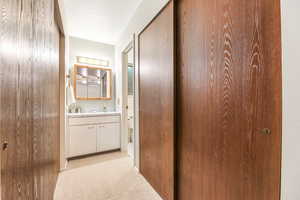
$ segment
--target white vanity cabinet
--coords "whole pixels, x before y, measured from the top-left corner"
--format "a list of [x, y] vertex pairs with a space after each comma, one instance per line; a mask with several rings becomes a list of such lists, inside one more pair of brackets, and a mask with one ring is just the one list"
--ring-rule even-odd
[[72, 157], [81, 155], [90, 154], [96, 152], [97, 148], [96, 149], [97, 143], [97, 142], [95, 138], [97, 137], [97, 126], [95, 125], [84, 125], [80, 126], [70, 126], [69, 130], [70, 132], [70, 141], [69, 156]]
[[105, 113], [107, 114], [69, 114], [68, 119], [68, 139], [67, 144], [68, 154], [68, 158], [85, 155], [101, 152], [120, 149], [121, 147], [120, 119], [120, 114], [118, 113], [111, 114]]
[[98, 126], [97, 131], [97, 151], [99, 152], [108, 151], [112, 149], [116, 149], [120, 148], [121, 144], [120, 137], [120, 124], [118, 123], [109, 123], [105, 124], [102, 124]]

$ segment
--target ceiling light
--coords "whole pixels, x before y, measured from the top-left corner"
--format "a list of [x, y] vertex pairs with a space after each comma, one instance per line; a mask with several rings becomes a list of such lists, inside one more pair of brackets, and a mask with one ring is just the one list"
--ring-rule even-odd
[[79, 56], [77, 56], [77, 63], [87, 64], [91, 65], [104, 66], [109, 66], [109, 61], [105, 60], [90, 58]]

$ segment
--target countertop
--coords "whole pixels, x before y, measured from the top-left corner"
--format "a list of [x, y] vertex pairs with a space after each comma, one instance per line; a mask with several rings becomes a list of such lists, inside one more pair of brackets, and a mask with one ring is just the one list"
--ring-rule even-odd
[[88, 117], [106, 116], [119, 116], [120, 114], [120, 112], [95, 112], [91, 113], [69, 113], [66, 115], [70, 118], [73, 118]]

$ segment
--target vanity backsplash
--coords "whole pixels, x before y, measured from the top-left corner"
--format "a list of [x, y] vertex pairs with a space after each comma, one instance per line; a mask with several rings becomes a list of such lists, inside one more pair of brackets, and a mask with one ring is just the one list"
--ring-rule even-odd
[[80, 100], [76, 102], [77, 106], [80, 108], [80, 112], [83, 113], [100, 112], [112, 112], [116, 111], [114, 100], [114, 99], [110, 101], [80, 101]]

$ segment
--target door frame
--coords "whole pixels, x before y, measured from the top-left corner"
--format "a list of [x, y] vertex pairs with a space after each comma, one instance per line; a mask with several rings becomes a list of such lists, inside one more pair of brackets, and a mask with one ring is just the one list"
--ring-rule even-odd
[[134, 76], [134, 103], [133, 101], [134, 106], [133, 109], [134, 115], [133, 122], [134, 120], [133, 131], [134, 136], [133, 139], [133, 163], [135, 167], [137, 164], [136, 159], [137, 155], [136, 148], [136, 142], [137, 144], [136, 136], [137, 132], [136, 131], [136, 105], [137, 107], [136, 100], [136, 71], [135, 50], [135, 34], [133, 34], [130, 41], [123, 50], [122, 53], [122, 139], [121, 137], [122, 145], [122, 151], [127, 151], [128, 149], [128, 138], [129, 134], [128, 131], [127, 118], [128, 114], [127, 110], [128, 100], [128, 62], [127, 55], [130, 50], [133, 50], [133, 54]]
[[67, 165], [66, 152], [66, 116], [66, 71], [68, 64], [68, 41], [69, 37], [68, 36], [68, 32], [66, 26], [65, 9], [62, 0], [55, 0], [54, 3], [54, 15], [56, 23], [57, 23], [60, 35], [59, 42], [59, 90], [60, 96], [59, 94], [60, 110], [60, 132], [59, 130], [60, 136], [60, 146], [59, 144], [60, 150], [60, 165], [59, 167], [60, 171], [65, 170]]

